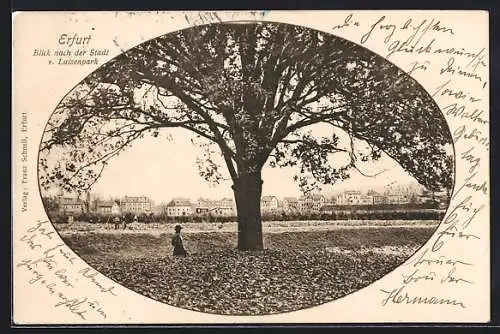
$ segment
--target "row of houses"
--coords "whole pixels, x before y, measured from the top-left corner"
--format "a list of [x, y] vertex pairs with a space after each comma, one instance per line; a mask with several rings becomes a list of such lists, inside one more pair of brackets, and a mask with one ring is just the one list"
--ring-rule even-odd
[[224, 216], [234, 216], [236, 213], [236, 207], [233, 199], [229, 198], [225, 198], [218, 200], [199, 198], [197, 201], [193, 202], [189, 199], [185, 198], [175, 198], [166, 204], [161, 206], [160, 211], [171, 217], [180, 216], [201, 215]]
[[355, 190], [348, 190], [328, 198], [321, 194], [314, 194], [303, 196], [299, 198], [293, 197], [284, 197], [281, 201], [275, 196], [263, 196], [261, 200], [261, 212], [274, 212], [278, 211], [287, 212], [320, 212], [325, 206], [338, 205], [382, 205], [389, 204], [393, 205], [414, 203], [419, 204], [431, 201], [446, 202], [447, 195], [438, 193], [432, 194], [425, 192], [419, 194], [412, 192], [398, 192], [392, 193], [388, 192], [381, 194], [375, 191], [371, 190], [365, 193]]
[[381, 194], [372, 190], [369, 191], [365, 194], [359, 191], [349, 190], [351, 191], [346, 191], [336, 197], [335, 204], [340, 205], [368, 205], [391, 204], [404, 204], [414, 202], [418, 202], [417, 194], [407, 193], [391, 193]]
[[189, 216], [195, 214], [201, 215], [228, 216], [233, 216], [236, 212], [234, 201], [230, 198], [224, 198], [220, 200], [215, 200], [200, 198], [194, 204], [190, 199], [182, 198], [174, 198], [169, 202], [165, 204], [155, 205], [153, 200], [146, 196], [126, 196], [120, 199], [100, 200], [98, 199], [91, 201], [88, 196], [86, 200], [61, 196], [57, 198], [58, 210], [67, 214], [80, 214], [86, 212], [108, 215], [119, 215], [125, 213], [131, 213], [136, 215], [145, 214], [163, 214], [174, 217], [179, 216]]
[[[59, 210], [68, 213], [94, 212], [100, 214], [107, 214], [114, 215], [129, 212], [135, 214], [164, 214], [171, 217], [198, 215], [227, 216], [236, 216], [236, 206], [234, 200], [228, 197], [216, 200], [204, 198], [199, 198], [194, 202], [187, 198], [177, 197], [168, 202], [157, 205], [147, 196], [126, 196], [120, 199], [86, 201], [68, 198], [59, 198]], [[423, 203], [433, 200], [440, 200], [446, 196], [438, 196], [434, 198], [428, 193], [417, 194], [409, 192], [391, 193], [381, 194], [372, 190], [365, 193], [355, 190], [348, 190], [328, 198], [321, 194], [312, 194], [299, 197], [285, 197], [281, 199], [275, 196], [261, 196], [261, 213], [288, 212], [317, 212], [324, 211], [324, 208], [333, 205], [373, 205], [419, 203]]]
[[59, 211], [70, 214], [77, 214], [85, 212], [88, 212], [107, 215], [121, 214], [123, 212], [128, 212], [136, 214], [149, 213], [154, 212], [154, 203], [148, 196], [126, 196], [120, 199], [102, 200], [96, 199], [91, 201], [89, 196], [84, 200], [77, 198], [65, 197], [59, 196], [56, 201], [58, 205]]

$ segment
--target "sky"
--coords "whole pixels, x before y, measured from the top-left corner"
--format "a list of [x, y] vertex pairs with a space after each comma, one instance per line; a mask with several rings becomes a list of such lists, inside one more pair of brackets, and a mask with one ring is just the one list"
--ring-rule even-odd
[[[168, 201], [174, 197], [184, 197], [195, 199], [202, 197], [213, 198], [232, 197], [231, 181], [224, 181], [215, 187], [199, 176], [196, 159], [202, 151], [190, 142], [188, 133], [182, 130], [173, 133], [173, 140], [167, 140], [165, 135], [155, 138], [147, 137], [136, 142], [129, 148], [118, 156], [113, 158], [104, 171], [100, 179], [93, 187], [92, 192], [104, 198], [128, 196], [148, 196], [158, 204]], [[323, 186], [322, 194], [329, 195], [350, 189], [383, 191], [385, 186], [392, 184], [404, 185], [416, 182], [413, 177], [409, 176], [396, 162], [387, 156], [383, 156], [378, 162], [365, 164], [358, 167], [366, 174], [372, 175], [384, 170], [387, 170], [375, 177], [366, 177], [357, 172], [353, 172], [350, 179], [332, 186]], [[297, 197], [301, 195], [298, 185], [292, 179], [297, 170], [290, 168], [272, 168], [267, 166], [262, 170], [263, 186], [263, 195], [274, 195], [278, 197], [293, 196]]]

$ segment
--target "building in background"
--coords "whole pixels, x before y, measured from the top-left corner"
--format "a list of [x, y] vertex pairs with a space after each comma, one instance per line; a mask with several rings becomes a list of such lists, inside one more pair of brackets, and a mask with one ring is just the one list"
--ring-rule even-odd
[[362, 194], [361, 191], [353, 190], [347, 190], [337, 196], [336, 204], [341, 205], [359, 205], [361, 202], [361, 198]]
[[146, 213], [148, 214], [152, 212], [154, 207], [154, 203], [149, 197], [145, 196], [125, 196], [120, 200], [121, 211], [125, 213], [130, 212], [130, 213], [139, 214]]
[[387, 197], [375, 191], [371, 190], [367, 192], [367, 196], [368, 195], [372, 196], [374, 205], [380, 205], [387, 204]]
[[299, 200], [299, 207], [301, 212], [319, 212], [321, 208], [325, 205], [326, 201], [326, 199], [323, 195], [319, 194], [311, 194], [309, 195], [301, 196]]
[[200, 198], [196, 201], [196, 204], [194, 209], [194, 213], [198, 215], [223, 216], [236, 216], [236, 208], [234, 200], [231, 198], [227, 197], [219, 200]]
[[194, 212], [193, 207], [195, 207], [195, 205], [193, 205], [189, 199], [185, 198], [173, 198], [166, 206], [166, 210], [167, 216], [172, 217], [189, 216], [193, 214]]
[[362, 205], [372, 205], [374, 204], [374, 200], [372, 195], [366, 194], [361, 194], [360, 198], [359, 199], [359, 204]]
[[236, 214], [236, 207], [235, 203], [233, 199], [228, 197], [226, 197], [216, 202], [216, 214], [222, 216], [235, 216]]
[[114, 201], [110, 200], [106, 201], [97, 201], [96, 204], [96, 213], [101, 214], [107, 215], [112, 213], [112, 209]]
[[209, 213], [216, 205], [214, 200], [204, 198], [200, 197], [196, 202], [195, 211], [196, 214], [200, 215], [209, 214]]
[[262, 196], [260, 205], [261, 211], [261, 212], [265, 213], [276, 212], [278, 209], [278, 200], [276, 196]]
[[68, 214], [80, 214], [85, 212], [86, 210], [84, 201], [83, 201], [79, 199], [64, 197], [60, 197], [58, 198], [59, 210], [60, 212]]
[[282, 210], [285, 212], [298, 212], [300, 209], [299, 200], [295, 197], [284, 197], [282, 201]]
[[95, 209], [94, 211], [99, 214], [108, 215], [121, 215], [121, 210], [120, 201], [118, 200], [97, 200], [95, 203]]

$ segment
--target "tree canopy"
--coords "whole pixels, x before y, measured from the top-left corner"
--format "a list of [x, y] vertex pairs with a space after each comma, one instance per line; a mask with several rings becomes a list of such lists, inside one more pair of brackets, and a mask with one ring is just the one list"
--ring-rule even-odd
[[[304, 190], [314, 183], [331, 184], [347, 178], [360, 161], [375, 160], [384, 152], [396, 161], [423, 186], [434, 191], [451, 190], [453, 179], [452, 139], [444, 117], [431, 97], [414, 79], [385, 59], [358, 45], [333, 35], [303, 27], [278, 23], [221, 23], [195, 27], [167, 34], [141, 44], [123, 53], [102, 66], [83, 80], [60, 102], [46, 126], [40, 149], [40, 182], [42, 187], [57, 185], [67, 190], [86, 191], [97, 181], [108, 162], [134, 141], [147, 135], [157, 136], [162, 129], [181, 128], [193, 133], [207, 154], [200, 172], [207, 180], [220, 180], [220, 167], [212, 157], [216, 148], [222, 157], [232, 180], [236, 182], [241, 174], [259, 171], [267, 162], [272, 166], [299, 166], [301, 173], [295, 177]], [[332, 127], [332, 135], [318, 137], [310, 127], [315, 124], [325, 124]], [[345, 153], [349, 161], [341, 167], [329, 163], [330, 156]], [[348, 134], [350, 145], [339, 145], [339, 133]], [[50, 163], [47, 158], [51, 152], [57, 152], [57, 163]], [[367, 149], [360, 150], [355, 143], [366, 143]]]

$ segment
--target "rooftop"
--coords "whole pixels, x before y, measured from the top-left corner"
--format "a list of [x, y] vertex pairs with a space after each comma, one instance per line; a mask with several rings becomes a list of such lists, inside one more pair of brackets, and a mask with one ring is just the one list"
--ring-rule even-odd
[[167, 208], [168, 207], [192, 206], [191, 202], [189, 199], [183, 198], [174, 198], [167, 204]]
[[150, 202], [150, 201], [149, 197], [145, 196], [126, 196], [122, 198], [122, 202], [129, 202], [127, 203], [136, 202]]

